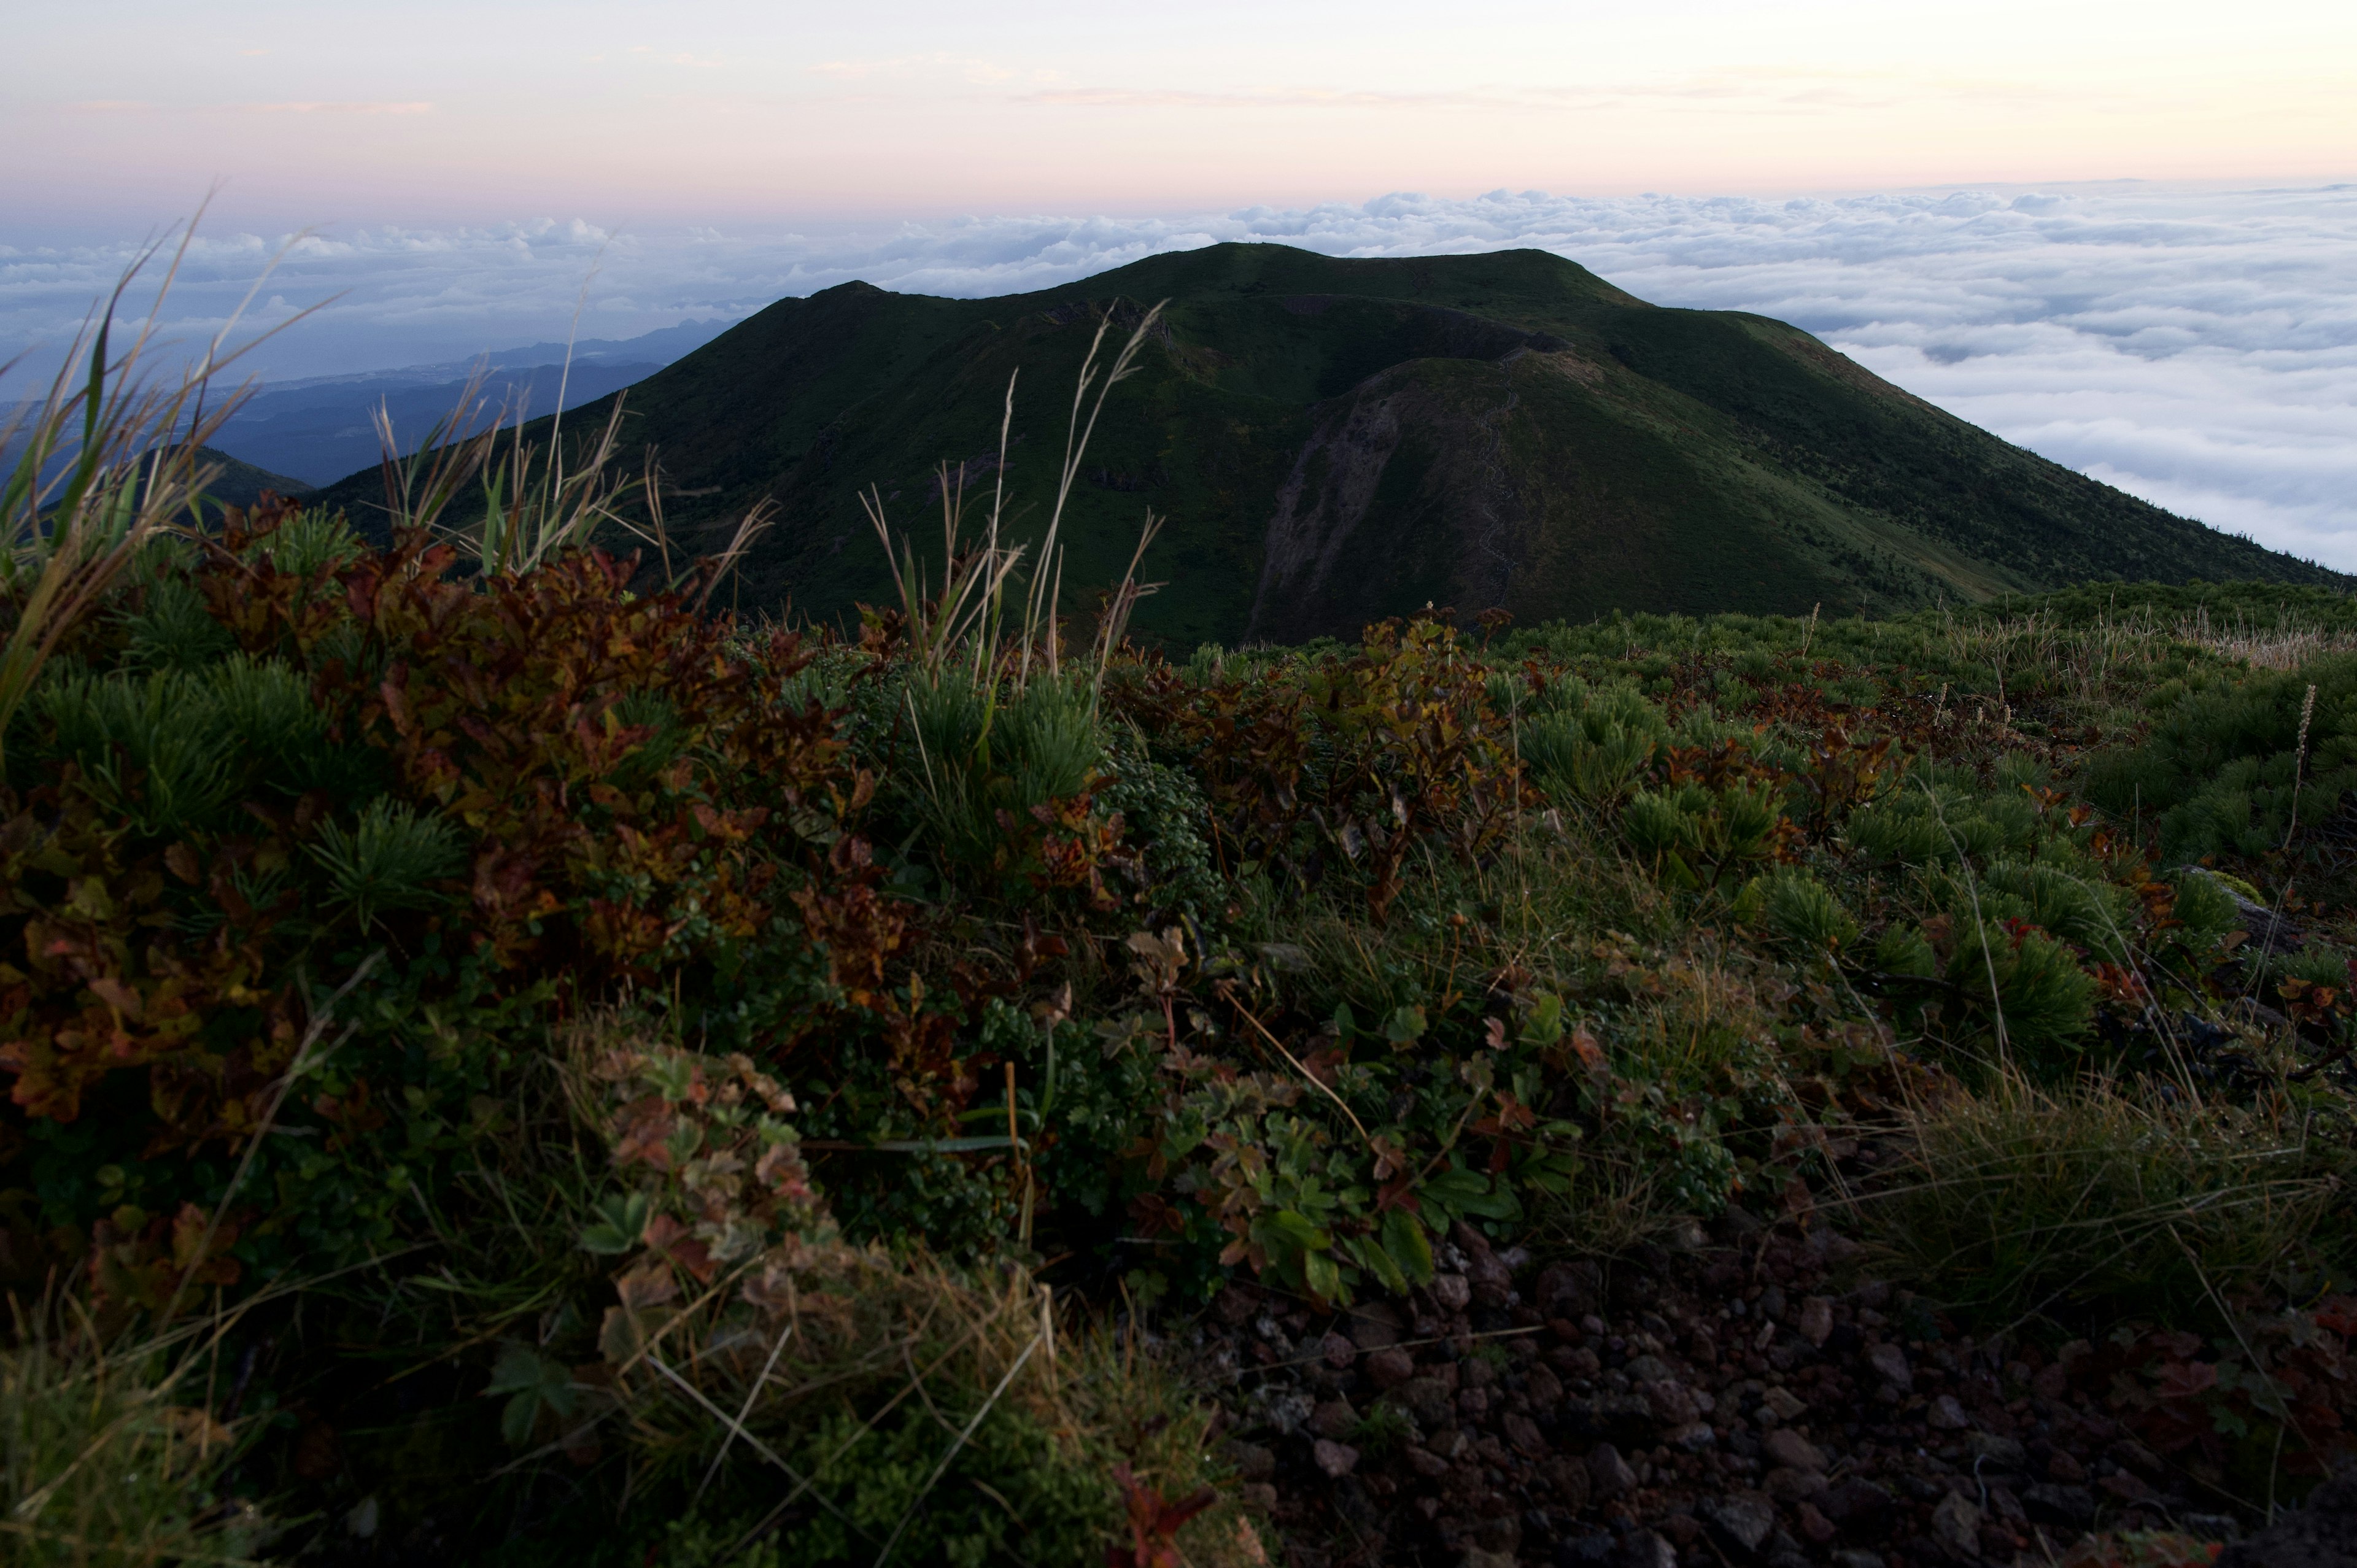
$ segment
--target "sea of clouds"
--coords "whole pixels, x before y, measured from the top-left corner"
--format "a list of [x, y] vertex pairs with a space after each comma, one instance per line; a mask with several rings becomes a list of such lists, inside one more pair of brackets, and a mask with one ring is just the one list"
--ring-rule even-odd
[[[608, 233], [578, 220], [444, 231], [354, 230], [285, 240], [207, 234], [191, 247], [158, 327], [180, 343], [199, 342], [227, 317], [275, 258], [243, 317], [249, 330], [317, 308], [256, 349], [246, 365], [274, 379], [450, 360], [531, 341], [629, 337], [690, 319], [741, 317], [773, 300], [856, 278], [901, 291], [978, 296], [1049, 286], [1154, 253], [1229, 240], [1276, 241], [1340, 255], [1422, 254], [1534, 246], [1562, 253], [1656, 304], [1756, 311], [1799, 324], [1904, 388], [2035, 451], [2180, 512], [2345, 569], [2357, 570], [2357, 186], [2222, 189], [2127, 184], [1792, 199], [1654, 196], [1587, 199], [1501, 191], [1466, 200], [1397, 194], [1364, 203], [1168, 218], [998, 218], [825, 233], [696, 230]], [[0, 355], [27, 353], [0, 396], [25, 395], [133, 252], [126, 245], [0, 245]], [[131, 315], [148, 309], [150, 294], [133, 291]]]

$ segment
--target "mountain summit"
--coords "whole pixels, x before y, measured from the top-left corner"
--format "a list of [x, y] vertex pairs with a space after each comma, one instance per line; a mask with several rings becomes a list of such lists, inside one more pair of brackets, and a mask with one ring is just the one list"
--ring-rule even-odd
[[[2341, 581], [2337, 575], [2172, 514], [2012, 446], [1889, 384], [1797, 328], [1756, 315], [1655, 307], [1555, 254], [1531, 250], [1423, 259], [1340, 260], [1279, 245], [1222, 244], [1151, 259], [1040, 293], [967, 301], [897, 294], [856, 283], [775, 304], [625, 393], [631, 442], [656, 446], [678, 522], [729, 519], [767, 495], [781, 511], [748, 569], [744, 596], [828, 618], [887, 595], [883, 553], [854, 498], [873, 483], [894, 518], [928, 540], [941, 505], [940, 463], [972, 490], [1005, 480], [1021, 533], [1045, 524], [1078, 369], [1100, 317], [1130, 323], [1154, 300], [1170, 302], [1135, 378], [1111, 394], [1066, 518], [1068, 603], [1119, 578], [1147, 507], [1170, 520], [1146, 568], [1168, 586], [1140, 608], [1139, 628], [1174, 642], [1303, 639], [1438, 602], [1469, 612], [1500, 605], [1524, 621], [1629, 611], [1881, 612], [2100, 579]], [[1007, 471], [996, 473], [1002, 400], [1019, 369]], [[336, 488], [356, 502], [376, 493], [372, 473]]]

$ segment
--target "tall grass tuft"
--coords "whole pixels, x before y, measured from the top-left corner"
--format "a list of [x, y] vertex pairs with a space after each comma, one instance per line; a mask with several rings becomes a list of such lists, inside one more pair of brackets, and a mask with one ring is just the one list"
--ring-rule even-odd
[[[936, 683], [952, 664], [961, 665], [975, 682], [995, 681], [1001, 667], [1019, 691], [1037, 666], [1055, 677], [1062, 672], [1058, 615], [1064, 547], [1060, 538], [1061, 517], [1106, 397], [1113, 388], [1136, 372], [1136, 357], [1161, 315], [1162, 303], [1146, 312], [1107, 369], [1097, 363], [1112, 317], [1101, 319], [1078, 378], [1056, 496], [1014, 619], [1005, 598], [1029, 546], [1004, 541], [1006, 455], [1009, 446], [1016, 380], [1009, 378], [990, 504], [977, 543], [968, 542], [963, 473], [942, 467], [942, 558], [938, 588], [910, 537], [895, 533], [879, 490], [871, 488], [861, 501], [886, 553], [913, 663], [920, 678]], [[1134, 605], [1154, 587], [1135, 582], [1135, 572], [1160, 523], [1149, 511], [1127, 575], [1113, 597], [1095, 645], [1099, 683]]]
[[175, 1380], [159, 1375], [165, 1358], [152, 1348], [112, 1355], [89, 1346], [86, 1337], [53, 1337], [21, 1320], [16, 1344], [0, 1353], [0, 1561], [70, 1568], [245, 1563], [261, 1521], [251, 1510], [218, 1502], [208, 1489], [233, 1452], [233, 1434], [201, 1408], [171, 1402]]
[[2007, 1324], [2042, 1318], [2075, 1326], [2081, 1320], [2126, 1316], [2221, 1325], [2231, 1305], [2276, 1294], [2353, 1261], [2343, 1181], [2345, 1160], [2290, 1118], [2206, 1101], [2179, 1089], [2121, 1084], [2050, 1091], [2009, 1073], [1978, 1094], [1961, 1095], [1914, 1114], [1910, 1173], [1868, 1202], [1867, 1216], [1880, 1248], [1929, 1291], [1975, 1316]]
[[9, 617], [0, 646], [0, 765], [9, 725], [64, 639], [87, 617], [152, 540], [180, 524], [221, 471], [198, 456], [248, 394], [244, 387], [218, 396], [213, 382], [268, 332], [232, 350], [226, 344], [239, 317], [234, 312], [201, 353], [173, 376], [149, 373], [153, 326], [196, 231], [193, 221], [184, 227], [145, 319], [127, 348], [118, 349], [114, 329], [126, 293], [162, 250], [161, 242], [136, 257], [81, 332], [47, 393], [0, 425], [0, 450], [22, 444], [18, 457], [0, 483], [0, 613]]

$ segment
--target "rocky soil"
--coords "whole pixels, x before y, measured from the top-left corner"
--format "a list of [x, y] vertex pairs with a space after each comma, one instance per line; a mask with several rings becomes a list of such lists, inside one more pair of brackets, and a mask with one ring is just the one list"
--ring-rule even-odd
[[1738, 1215], [1701, 1245], [1612, 1267], [1565, 1262], [1540, 1268], [1460, 1226], [1441, 1253], [1443, 1273], [1404, 1302], [1365, 1302], [1338, 1316], [1253, 1285], [1230, 1285], [1198, 1330], [1201, 1369], [1226, 1390], [1221, 1431], [1231, 1458], [1287, 1540], [1297, 1568], [1412, 1563], [1472, 1568], [1759, 1564], [1765, 1568], [1877, 1568], [2057, 1563], [2091, 1531], [2173, 1529], [2212, 1541], [2235, 1538], [2239, 1521], [2065, 1386], [2062, 1372], [2032, 1351], [1960, 1336], [1909, 1294], [1855, 1276], [1854, 1246], [1829, 1230], [1761, 1226]]

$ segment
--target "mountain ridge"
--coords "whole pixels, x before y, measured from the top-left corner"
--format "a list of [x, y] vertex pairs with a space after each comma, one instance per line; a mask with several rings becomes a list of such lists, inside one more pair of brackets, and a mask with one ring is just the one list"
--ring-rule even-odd
[[[1112, 393], [1066, 514], [1068, 607], [1118, 580], [1146, 505], [1171, 520], [1145, 569], [1168, 586], [1139, 610], [1138, 627], [1174, 642], [1301, 639], [1435, 603], [1508, 609], [1525, 621], [1632, 610], [1886, 611], [2101, 579], [2249, 578], [2342, 584], [2341, 575], [2180, 518], [2021, 450], [1881, 380], [1797, 328], [1753, 314], [1655, 307], [1564, 258], [1534, 250], [1424, 258], [1342, 259], [1273, 245], [1219, 245], [1148, 258], [1088, 279], [1022, 295], [956, 301], [848, 284], [773, 305], [621, 394], [633, 446], [653, 446], [680, 499], [671, 514], [691, 540], [770, 497], [780, 521], [747, 564], [742, 598], [833, 619], [884, 595], [885, 562], [854, 495], [872, 483], [899, 523], [939, 503], [936, 462], [971, 482], [997, 470], [999, 415], [1013, 375], [1017, 434], [1005, 469], [1018, 539], [1043, 521], [1077, 368], [1101, 316], [1128, 326], [1157, 298], [1169, 302], [1133, 382]], [[364, 507], [372, 471], [328, 492]]]

